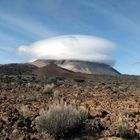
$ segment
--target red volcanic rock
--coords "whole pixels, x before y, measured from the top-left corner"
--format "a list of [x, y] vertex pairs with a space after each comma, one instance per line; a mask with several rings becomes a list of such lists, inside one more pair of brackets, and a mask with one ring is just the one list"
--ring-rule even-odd
[[77, 78], [86, 77], [86, 75], [80, 73], [76, 73], [74, 72], [60, 67], [55, 64], [48, 64], [48, 65], [41, 68], [39, 68], [32, 72], [35, 74], [39, 76], [49, 76], [47, 77], [51, 76], [62, 77]]

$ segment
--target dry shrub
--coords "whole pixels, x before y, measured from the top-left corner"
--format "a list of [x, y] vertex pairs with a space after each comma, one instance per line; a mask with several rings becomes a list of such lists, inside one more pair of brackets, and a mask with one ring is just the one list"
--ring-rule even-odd
[[88, 110], [86, 108], [82, 107], [78, 107], [78, 109], [75, 105], [69, 104], [65, 104], [67, 103], [62, 101], [58, 103], [55, 103], [49, 106], [47, 110], [42, 110], [40, 113], [40, 115], [36, 120], [37, 127], [38, 131], [45, 132], [46, 132], [56, 137], [56, 138], [61, 137], [62, 137], [66, 134], [74, 129], [77, 129], [88, 116]]
[[124, 121], [125, 122], [121, 121], [123, 122], [120, 122], [120, 124], [118, 124], [117, 132], [118, 136], [122, 137], [123, 138], [129, 137], [128, 136], [128, 132], [129, 134], [128, 129], [128, 123]]
[[118, 118], [116, 122], [115, 123], [114, 127], [116, 130], [116, 135], [123, 138], [127, 138], [130, 137], [130, 131], [128, 119], [124, 114], [123, 112], [125, 111], [121, 110], [119, 111], [118, 112], [118, 113], [116, 117], [117, 118]]
[[29, 105], [22, 105], [19, 110], [19, 112], [22, 116], [26, 117], [30, 116], [30, 110], [28, 106]]
[[55, 86], [52, 82], [52, 84], [48, 84], [44, 87], [43, 92], [43, 94], [52, 94]]

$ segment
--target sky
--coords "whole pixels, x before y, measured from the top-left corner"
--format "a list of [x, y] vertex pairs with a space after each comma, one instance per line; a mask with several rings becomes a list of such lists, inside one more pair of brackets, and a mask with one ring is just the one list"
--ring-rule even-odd
[[[98, 58], [104, 58], [109, 60], [113, 62], [113, 67], [120, 72], [125, 74], [129, 74], [140, 75], [140, 37], [140, 27], [139, 29], [140, 21], [140, 7], [139, 9], [140, 1], [138, 0], [35, 0], [0, 0], [0, 63], [3, 64], [5, 63], [26, 62], [32, 59], [41, 58], [49, 58], [61, 56], [68, 56], [78, 59], [77, 55], [81, 60], [82, 56], [87, 60], [96, 61], [102, 60]], [[54, 52], [51, 54], [46, 52], [51, 49]], [[59, 48], [56, 43], [60, 44], [61, 51], [59, 51]], [[85, 45], [84, 47], [81, 40], [85, 40]], [[70, 54], [76, 52], [74, 56]], [[115, 49], [110, 49], [110, 46]], [[98, 46], [100, 51], [97, 51]], [[111, 44], [109, 47], [108, 43]], [[88, 51], [85, 52], [86, 48]]]

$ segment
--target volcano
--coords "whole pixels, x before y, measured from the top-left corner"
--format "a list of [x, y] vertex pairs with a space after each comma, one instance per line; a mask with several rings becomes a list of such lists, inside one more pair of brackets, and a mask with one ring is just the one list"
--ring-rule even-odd
[[41, 69], [42, 68], [51, 64], [54, 64], [61, 68], [75, 72], [87, 74], [91, 74], [106, 75], [120, 75], [120, 72], [119, 72], [109, 65], [101, 63], [91, 62], [87, 61], [73, 60], [49, 60], [43, 59], [40, 59], [36, 60], [32, 62], [29, 63]]

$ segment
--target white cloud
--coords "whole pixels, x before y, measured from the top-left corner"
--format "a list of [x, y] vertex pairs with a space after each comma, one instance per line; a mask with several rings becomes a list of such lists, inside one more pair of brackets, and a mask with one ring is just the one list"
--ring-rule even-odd
[[115, 47], [115, 45], [111, 42], [105, 39], [93, 36], [83, 35], [66, 35], [64, 36], [60, 36], [44, 40], [39, 41], [32, 44], [28, 46], [19, 46], [18, 48], [18, 52], [21, 54], [27, 54], [31, 56], [31, 58], [42, 59], [72, 59], [89, 61], [98, 62], [107, 64], [112, 65], [114, 64], [114, 62], [109, 55], [109, 54]]

